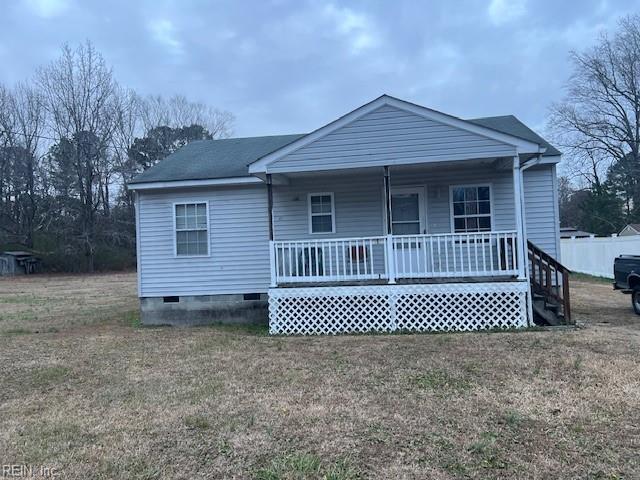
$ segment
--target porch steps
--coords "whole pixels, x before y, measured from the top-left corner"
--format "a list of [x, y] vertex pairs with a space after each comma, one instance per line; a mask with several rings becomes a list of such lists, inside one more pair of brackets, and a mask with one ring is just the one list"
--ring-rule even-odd
[[533, 304], [534, 322], [539, 325], [544, 325], [555, 326], [566, 324], [564, 315], [561, 310], [561, 306], [553, 301], [549, 301], [544, 295], [533, 293]]
[[547, 253], [529, 241], [528, 246], [528, 253], [533, 316], [534, 322], [538, 325], [545, 325], [556, 326], [574, 324], [571, 320], [569, 289], [569, 277], [570, 271]]

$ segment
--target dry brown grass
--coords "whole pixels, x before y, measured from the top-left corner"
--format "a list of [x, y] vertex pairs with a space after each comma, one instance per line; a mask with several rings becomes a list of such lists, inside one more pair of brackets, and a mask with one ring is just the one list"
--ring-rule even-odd
[[[631, 313], [629, 299], [602, 283], [576, 282], [573, 291], [575, 316], [588, 325], [580, 330], [482, 334], [394, 335], [303, 338], [267, 337], [263, 331], [226, 328], [136, 328], [128, 325], [135, 302], [135, 276], [37, 277], [0, 283], [0, 332], [0, 372], [0, 462], [57, 465], [64, 478], [438, 478], [640, 478], [640, 319]], [[51, 324], [57, 332], [18, 334], [24, 321], [24, 330], [46, 332]], [[16, 297], [43, 301], [3, 302]], [[57, 300], [72, 290], [74, 301]], [[46, 299], [55, 299], [49, 313]]]
[[132, 315], [137, 315], [138, 304], [135, 284], [136, 278], [135, 273], [113, 273], [90, 275], [48, 275], [22, 276], [0, 279], [0, 334], [53, 332], [66, 329], [73, 326], [88, 325], [94, 326], [98, 324], [132, 320]]

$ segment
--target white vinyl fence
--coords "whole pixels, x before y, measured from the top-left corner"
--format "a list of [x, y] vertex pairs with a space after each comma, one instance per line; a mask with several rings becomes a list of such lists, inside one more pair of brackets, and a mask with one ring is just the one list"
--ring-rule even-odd
[[572, 271], [609, 278], [613, 278], [613, 266], [614, 258], [622, 254], [640, 255], [640, 235], [635, 236], [624, 236], [576, 238], [561, 239], [561, 263]]

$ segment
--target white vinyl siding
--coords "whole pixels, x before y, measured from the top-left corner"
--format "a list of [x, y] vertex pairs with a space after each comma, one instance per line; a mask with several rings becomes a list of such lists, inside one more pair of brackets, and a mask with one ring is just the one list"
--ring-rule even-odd
[[176, 235], [175, 240], [177, 256], [207, 256], [209, 252], [208, 217], [208, 206], [206, 202], [198, 203], [178, 203], [174, 204], [175, 226]]
[[510, 157], [516, 154], [515, 147], [481, 135], [443, 124], [416, 114], [387, 105], [374, 110], [349, 124], [293, 152], [269, 165], [269, 171], [273, 173], [292, 171], [317, 171], [348, 167], [377, 166], [457, 160], [476, 158]]
[[[385, 223], [383, 172], [377, 171], [372, 171], [355, 175], [317, 175], [293, 178], [289, 185], [274, 186], [274, 234], [276, 240], [315, 239], [316, 235], [309, 234], [308, 219], [308, 207], [305, 200], [310, 192], [330, 189], [334, 195], [334, 204], [336, 229], [334, 234], [325, 234], [330, 238], [344, 238], [382, 235], [386, 234]], [[435, 168], [424, 170], [413, 168], [397, 167], [391, 169], [391, 187], [426, 187], [424, 196], [426, 225], [426, 234], [452, 233], [452, 214], [450, 199], [450, 185], [491, 185], [491, 210], [494, 230], [515, 230], [513, 186], [511, 170], [495, 170], [491, 167], [473, 166], [475, 167], [453, 169]]]
[[[140, 296], [199, 295], [266, 293], [270, 283], [269, 250], [269, 236], [266, 187], [262, 185], [214, 187], [168, 191], [138, 192], [138, 237]], [[308, 194], [312, 192], [332, 191], [335, 233], [325, 235], [329, 238], [342, 238], [384, 235], [384, 191], [382, 170], [371, 170], [352, 175], [314, 175], [292, 178], [290, 184], [274, 186], [274, 231], [276, 240], [317, 239], [317, 235], [309, 234]], [[391, 187], [425, 187], [427, 234], [451, 233], [450, 185], [491, 185], [491, 210], [494, 230], [515, 230], [515, 224], [512, 174], [511, 170], [496, 170], [487, 165], [466, 168], [391, 168]], [[554, 171], [552, 166], [539, 166], [523, 172], [524, 184], [526, 228], [530, 239], [551, 254], [555, 256], [558, 234], [557, 211], [554, 207]], [[205, 257], [181, 257], [175, 255], [174, 203], [205, 203], [209, 205], [207, 216], [209, 224], [209, 255]]]
[[[267, 197], [265, 185], [219, 187], [172, 191], [139, 192], [140, 292], [141, 297], [152, 297], [176, 295], [202, 295], [266, 293], [270, 281], [269, 264]], [[209, 204], [208, 214], [210, 243], [208, 257], [183, 257], [175, 255], [175, 234], [173, 214], [175, 203], [199, 203], [205, 202]]]
[[523, 182], [525, 205], [525, 223], [528, 239], [555, 258], [559, 258], [559, 221], [558, 208], [556, 204], [557, 198], [556, 191], [555, 170], [554, 165], [542, 165], [528, 169], [523, 172]]

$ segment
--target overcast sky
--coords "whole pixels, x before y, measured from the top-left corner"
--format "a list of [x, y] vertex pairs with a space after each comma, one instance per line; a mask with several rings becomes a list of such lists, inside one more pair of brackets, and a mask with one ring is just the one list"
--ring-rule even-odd
[[113, 67], [118, 82], [141, 93], [182, 94], [236, 114], [235, 135], [244, 136], [308, 132], [385, 93], [465, 118], [513, 113], [539, 132], [543, 130], [548, 104], [561, 98], [563, 85], [569, 73], [568, 51], [590, 46], [601, 31], [614, 28], [619, 16], [640, 11], [639, 1], [487, 0], [312, 2], [298, 0], [250, 1], [76, 0], [4, 0], [0, 12], [0, 82], [7, 84], [30, 77], [36, 68], [56, 57], [62, 44], [91, 40]]

